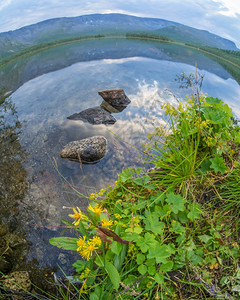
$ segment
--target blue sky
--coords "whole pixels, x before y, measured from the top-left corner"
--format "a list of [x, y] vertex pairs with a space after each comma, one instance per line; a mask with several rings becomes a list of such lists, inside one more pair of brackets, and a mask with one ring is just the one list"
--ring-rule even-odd
[[0, 0], [0, 32], [12, 30], [47, 19], [58, 17], [65, 17], [76, 16], [95, 13], [122, 13], [145, 17], [153, 17], [165, 19], [177, 22], [200, 29], [204, 29], [234, 41], [240, 49], [240, 7], [239, 0], [146, 0], [62, 0]]

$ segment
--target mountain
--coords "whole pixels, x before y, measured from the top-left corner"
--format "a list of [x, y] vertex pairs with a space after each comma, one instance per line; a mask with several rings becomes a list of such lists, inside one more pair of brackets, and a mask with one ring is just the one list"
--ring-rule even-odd
[[67, 17], [51, 19], [31, 25], [12, 31], [0, 33], [0, 58], [4, 58], [21, 50], [37, 44], [71, 37], [102, 34], [100, 35], [124, 35], [129, 32], [133, 33], [140, 32], [163, 35], [178, 41], [186, 43], [191, 43], [196, 45], [207, 46], [231, 50], [239, 50], [233, 42], [204, 30], [200, 30], [174, 22], [162, 19], [150, 18], [144, 18], [121, 14], [93, 14], [76, 17]]

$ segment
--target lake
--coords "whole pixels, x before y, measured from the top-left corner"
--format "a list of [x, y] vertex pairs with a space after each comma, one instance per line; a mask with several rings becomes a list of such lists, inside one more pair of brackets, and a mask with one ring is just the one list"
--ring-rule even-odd
[[[22, 249], [22, 262], [18, 265], [26, 268], [52, 268], [58, 265], [69, 275], [72, 269], [68, 268], [77, 256], [69, 252], [56, 249], [48, 243], [49, 238], [62, 234], [65, 229], [60, 219], [64, 218], [70, 220], [67, 215], [73, 211], [62, 207], [87, 207], [89, 194], [114, 183], [119, 172], [124, 168], [142, 166], [142, 144], [147, 141], [147, 134], [165, 120], [160, 105], [167, 102], [176, 103], [187, 94], [191, 94], [191, 89], [180, 89], [175, 77], [183, 72], [187, 74], [194, 73], [197, 65], [198, 70], [204, 77], [202, 92], [214, 97], [220, 98], [232, 108], [236, 117], [240, 117], [240, 86], [225, 69], [202, 53], [179, 45], [147, 41], [120, 39], [102, 39], [80, 42], [53, 48], [15, 62], [0, 70], [1, 80], [0, 86], [14, 92], [9, 98], [10, 103], [3, 114], [2, 151], [0, 156], [1, 174], [0, 185], [2, 189], [1, 218], [12, 234], [22, 232], [27, 243]], [[123, 112], [113, 113], [117, 121], [114, 125], [92, 125], [81, 121], [67, 120], [68, 116], [86, 109], [100, 105], [102, 100], [97, 91], [121, 87], [132, 102]], [[68, 142], [93, 136], [102, 134], [108, 142], [106, 156], [96, 164], [81, 164], [60, 157], [60, 151]], [[11, 105], [15, 106], [16, 112]]]

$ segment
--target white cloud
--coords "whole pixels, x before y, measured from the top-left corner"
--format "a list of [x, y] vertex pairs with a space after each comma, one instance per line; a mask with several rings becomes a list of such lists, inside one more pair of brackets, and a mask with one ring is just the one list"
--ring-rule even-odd
[[238, 18], [240, 13], [240, 9], [239, 0], [213, 0], [213, 1], [221, 4], [221, 11], [220, 9], [219, 13], [226, 16]]
[[7, 6], [11, 4], [12, 0], [3, 0], [1, 4], [0, 2], [0, 12], [2, 10]]
[[177, 0], [160, 1], [158, 0], [127, 0], [129, 1], [117, 0], [113, 1], [107, 0], [84, 0], [80, 1], [76, 0], [43, 0], [39, 1], [25, 0], [0, 0], [0, 32], [11, 30], [52, 18], [61, 17], [79, 16], [81, 15], [99, 13], [122, 13], [144, 17], [153, 17], [165, 19], [177, 22], [200, 29], [204, 29], [234, 41], [240, 48], [240, 9], [239, 0], [183, 0], [185, 1]]

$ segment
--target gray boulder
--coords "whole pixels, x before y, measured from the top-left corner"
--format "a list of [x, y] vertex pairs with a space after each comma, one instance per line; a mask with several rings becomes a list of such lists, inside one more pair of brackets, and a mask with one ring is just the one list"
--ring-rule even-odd
[[109, 104], [120, 112], [126, 108], [128, 104], [130, 104], [131, 101], [130, 100], [125, 94], [124, 90], [122, 89], [111, 89], [107, 90], [103, 90], [98, 92], [99, 95]]
[[97, 162], [105, 156], [106, 151], [107, 141], [105, 137], [101, 136], [94, 136], [89, 138], [88, 138], [77, 141], [73, 141], [67, 144], [62, 150], [60, 154], [61, 158], [68, 158], [74, 160], [78, 160], [78, 161], [86, 164], [91, 163], [95, 163]]
[[84, 110], [79, 113], [76, 113], [68, 117], [67, 118], [67, 119], [74, 120], [81, 120], [85, 122], [87, 122], [94, 125], [101, 124], [114, 124], [116, 121], [116, 119], [107, 111], [102, 107], [101, 106], [98, 106]]
[[119, 113], [119, 110], [115, 108], [104, 100], [103, 100], [100, 106], [104, 109], [110, 113]]

